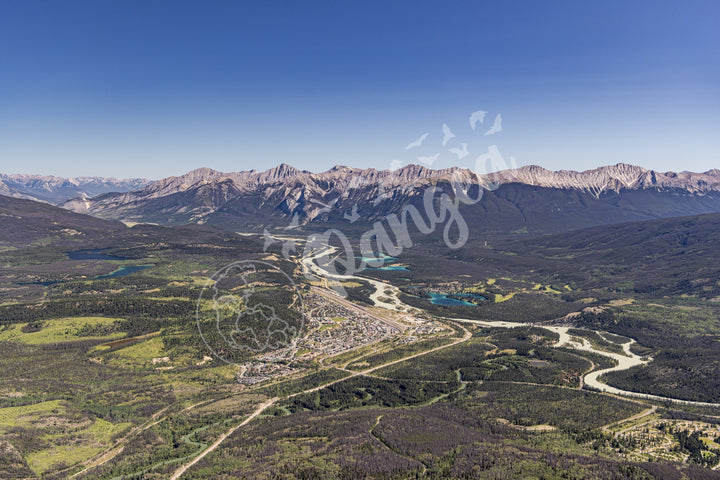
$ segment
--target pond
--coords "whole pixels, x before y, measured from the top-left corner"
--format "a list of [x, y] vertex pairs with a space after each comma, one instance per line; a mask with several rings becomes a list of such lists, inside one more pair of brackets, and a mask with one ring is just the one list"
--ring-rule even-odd
[[[450, 294], [436, 293], [427, 293], [431, 298], [431, 303], [436, 305], [449, 306], [477, 306], [477, 304], [470, 302], [454, 298], [447, 297]], [[479, 295], [471, 294], [451, 294], [455, 296], [467, 297], [485, 300], [485, 298]]]
[[[375, 257], [369, 256], [364, 256], [356, 257], [356, 259], [359, 259], [364, 262], [371, 265], [377, 265], [380, 263], [386, 264], [394, 262], [399, 258], [390, 256], [380, 253], [374, 253]], [[405, 266], [395, 265], [397, 266], [390, 265], [379, 266], [369, 266], [364, 269], [369, 270], [398, 271], [411, 271]]]
[[95, 277], [95, 279], [103, 279], [120, 277], [128, 275], [154, 266], [155, 265], [139, 265], [135, 266], [123, 266], [107, 274]]
[[[64, 252], [68, 259], [73, 260], [110, 260], [119, 261], [132, 260], [129, 258], [103, 253], [111, 248], [104, 248], [102, 249], [86, 249]], [[107, 274], [94, 277], [93, 280], [98, 279], [102, 279], [122, 277], [155, 266], [153, 265], [131, 265], [127, 266], [122, 266]], [[46, 280], [48, 281], [14, 282], [19, 285], [35, 285], [50, 286], [61, 283], [65, 283], [66, 280]]]
[[360, 260], [366, 263], [372, 263], [377, 264], [381, 262], [386, 263], [391, 263], [399, 259], [398, 258], [379, 253], [375, 254], [375, 256], [360, 256], [355, 258]]

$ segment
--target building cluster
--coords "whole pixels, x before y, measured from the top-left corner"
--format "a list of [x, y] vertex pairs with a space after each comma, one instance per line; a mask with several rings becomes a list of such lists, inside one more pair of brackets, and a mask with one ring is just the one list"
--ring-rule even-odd
[[253, 361], [240, 365], [240, 371], [237, 375], [237, 382], [244, 385], [253, 385], [270, 379], [276, 377], [285, 376], [298, 370], [284, 363], [276, 363], [261, 361]]
[[302, 356], [313, 357], [319, 355], [335, 355], [362, 345], [376, 342], [385, 337], [398, 333], [398, 330], [358, 310], [350, 309], [326, 299], [319, 295], [311, 294], [305, 300], [305, 305], [310, 317], [309, 334], [300, 340], [297, 345]]
[[417, 335], [426, 335], [435, 334], [447, 330], [447, 328], [441, 324], [437, 322], [431, 321], [424, 321], [426, 322], [417, 325], [413, 327], [412, 332]]
[[[253, 385], [274, 378], [295, 372], [298, 370], [290, 366], [296, 360], [312, 360], [317, 357], [332, 356], [369, 344], [374, 343], [393, 335], [400, 333], [398, 329], [364, 312], [360, 309], [349, 308], [317, 294], [311, 293], [303, 297], [306, 314], [306, 323], [303, 329], [306, 333], [285, 348], [265, 352], [255, 357], [254, 361], [242, 365], [237, 377], [238, 382], [245, 385]], [[401, 337], [401, 343], [410, 343], [418, 340], [418, 336], [434, 334], [446, 330], [442, 324], [405, 314], [401, 319], [411, 324], [410, 330], [405, 330], [409, 335]]]

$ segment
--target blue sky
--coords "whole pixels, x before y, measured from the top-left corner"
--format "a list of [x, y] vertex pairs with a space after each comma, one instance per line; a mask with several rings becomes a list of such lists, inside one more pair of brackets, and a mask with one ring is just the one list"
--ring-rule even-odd
[[[48, 1], [6, 0], [0, 4], [0, 172], [162, 178], [205, 166], [224, 171], [270, 168], [282, 162], [317, 172], [337, 164], [381, 168], [418, 162], [417, 157], [439, 155], [431, 167], [473, 166], [476, 157], [495, 144], [504, 158], [499, 166], [538, 164], [550, 169], [587, 169], [622, 161], [660, 170], [703, 171], [720, 166], [720, 3], [712, 1], [638, 1], [354, 2], [130, 1]], [[467, 118], [475, 110], [488, 111], [484, 125], [473, 132]], [[446, 150], [468, 142], [469, 155], [460, 161]], [[492, 136], [483, 135], [498, 113], [504, 130]], [[431, 133], [421, 147], [406, 151], [405, 146], [425, 133]], [[441, 148], [443, 122], [457, 135]]]

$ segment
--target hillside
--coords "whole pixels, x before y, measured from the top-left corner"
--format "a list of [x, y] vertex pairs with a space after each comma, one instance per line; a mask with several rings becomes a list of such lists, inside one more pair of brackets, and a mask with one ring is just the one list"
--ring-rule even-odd
[[76, 241], [87, 241], [107, 235], [117, 234], [127, 228], [122, 224], [72, 212], [40, 202], [30, 200], [13, 198], [0, 195], [0, 245], [7, 247], [27, 247], [38, 241], [47, 244], [71, 240]]

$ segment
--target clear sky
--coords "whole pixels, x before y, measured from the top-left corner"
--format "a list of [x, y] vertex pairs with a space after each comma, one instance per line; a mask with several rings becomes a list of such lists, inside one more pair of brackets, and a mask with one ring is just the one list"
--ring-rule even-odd
[[[0, 1], [0, 172], [161, 178], [205, 166], [224, 171], [266, 169], [283, 162], [318, 172], [337, 164], [388, 168], [439, 154], [432, 167], [472, 166], [477, 156], [496, 144], [506, 166], [536, 164], [553, 169], [587, 169], [623, 161], [655, 169], [704, 171], [720, 165], [720, 2], [711, 0], [521, 1], [506, 0], [458, 2], [328, 1], [36, 0]], [[488, 111], [484, 124], [472, 130], [467, 118], [474, 110]], [[446, 150], [468, 142], [469, 155], [460, 160]], [[483, 135], [501, 113], [503, 130], [493, 135]], [[441, 147], [443, 122], [457, 135]], [[420, 147], [406, 150], [406, 146], [426, 132], [430, 134]]]

